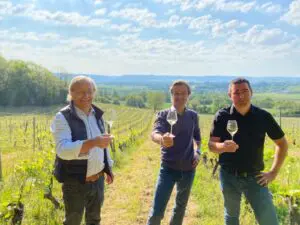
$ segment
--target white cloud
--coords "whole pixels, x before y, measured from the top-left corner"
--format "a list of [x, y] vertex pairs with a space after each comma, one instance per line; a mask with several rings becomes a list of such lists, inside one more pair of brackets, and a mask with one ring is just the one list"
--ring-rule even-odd
[[253, 46], [263, 45], [272, 46], [286, 43], [291, 40], [293, 40], [293, 37], [289, 35], [280, 29], [278, 28], [269, 29], [265, 29], [263, 25], [254, 25], [244, 33], [237, 34], [237, 33], [232, 36], [230, 41], [233, 43], [247, 43], [252, 45]]
[[94, 3], [96, 5], [101, 5], [102, 4], [104, 0], [95, 0]]
[[210, 8], [217, 11], [235, 12], [238, 11], [244, 13], [245, 13], [253, 9], [256, 4], [256, 1], [251, 1], [247, 2], [243, 1], [239, 1], [235, 0], [236, 1], [220, 0], [153, 0], [156, 2], [166, 4], [179, 5], [181, 9], [183, 11], [194, 8], [195, 9], [199, 10], [203, 10], [207, 8]]
[[103, 27], [104, 25], [109, 23], [109, 19], [93, 19], [89, 16], [83, 16], [76, 12], [66, 12], [58, 11], [52, 12], [45, 10], [40, 10], [36, 9], [34, 5], [14, 5], [10, 2], [0, 2], [0, 14], [4, 15], [8, 15], [25, 16], [37, 21], [48, 22], [52, 22], [58, 24], [64, 25], [87, 26], [96, 26]]
[[213, 6], [216, 2], [216, 0], [204, 0], [202, 1], [198, 1], [195, 5], [194, 7], [198, 10], [202, 10], [208, 7], [209, 7]]
[[59, 34], [55, 33], [45, 33], [27, 32], [17, 32], [12, 29], [8, 30], [0, 30], [0, 39], [10, 40], [27, 41], [48, 41], [59, 40], [60, 36]]
[[239, 11], [240, 12], [245, 13], [249, 11], [254, 8], [254, 7], [256, 3], [255, 1], [250, 2], [238, 1], [230, 1], [220, 0], [216, 2], [215, 5], [216, 10], [231, 12]]
[[51, 12], [44, 10], [35, 10], [31, 12], [26, 14], [26, 15], [34, 20], [40, 21], [51, 22], [58, 24], [66, 25], [85, 26], [96, 26], [103, 27], [104, 25], [109, 23], [109, 19], [93, 19], [88, 16], [83, 16], [76, 12], [63, 12], [61, 11]]
[[236, 20], [232, 20], [227, 22], [223, 22], [219, 19], [215, 19], [210, 15], [205, 15], [191, 20], [189, 25], [188, 28], [192, 30], [195, 30], [197, 34], [205, 34], [210, 35], [214, 37], [225, 36], [230, 34], [236, 32], [236, 29], [242, 28], [247, 26], [247, 23], [240, 21]]
[[295, 26], [300, 25], [300, 0], [294, 0], [289, 6], [289, 11], [281, 17], [281, 20], [285, 21], [290, 24]]
[[112, 11], [108, 16], [115, 17], [126, 19], [132, 21], [134, 21], [145, 27], [150, 27], [155, 25], [156, 23], [156, 19], [155, 21], [156, 15], [156, 14], [152, 12], [151, 13], [148, 9], [132, 8], [125, 8], [118, 11]]
[[127, 24], [113, 24], [109, 26], [111, 28], [109, 29], [120, 31], [118, 32], [123, 32], [138, 33], [142, 31], [142, 28], [135, 27], [131, 24], [125, 23]]
[[63, 66], [68, 72], [79, 73], [116, 74], [136, 73], [145, 74], [193, 74], [197, 75], [204, 74], [239, 74], [245, 76], [251, 74], [262, 74], [275, 68], [273, 75], [277, 74], [282, 71], [295, 73], [297, 69], [285, 68], [283, 61], [289, 61], [293, 60], [292, 56], [300, 56], [299, 48], [300, 44], [299, 40], [292, 43], [285, 43], [277, 45], [248, 45], [244, 42], [239, 44], [235, 42], [225, 44], [223, 43], [211, 46], [210, 42], [199, 41], [193, 42], [177, 39], [158, 38], [145, 40], [141, 39], [138, 33], [133, 35], [122, 35], [110, 38], [116, 45], [116, 47], [110, 47], [105, 42], [94, 40], [90, 40], [83, 37], [57, 41], [58, 44], [47, 47], [38, 47], [34, 45], [23, 44], [19, 42], [0, 42], [0, 50], [6, 58], [16, 58], [30, 60], [46, 66], [48, 69], [54, 69], [58, 66]]
[[261, 5], [256, 7], [256, 10], [261, 12], [271, 14], [275, 13], [279, 13], [283, 10], [282, 9], [281, 5], [272, 3], [273, 2], [269, 2], [265, 3]]
[[22, 4], [14, 5], [10, 2], [8, 1], [1, 1], [0, 4], [0, 14], [5, 15], [19, 15], [24, 13], [28, 13], [28, 11], [32, 10], [34, 7], [35, 6], [31, 4], [27, 4], [23, 5]]
[[100, 9], [99, 9], [95, 11], [95, 15], [97, 15], [101, 16], [106, 14], [107, 10], [106, 8], [102, 8]]
[[181, 10], [183, 10], [184, 11], [189, 9], [193, 7], [194, 6], [196, 1], [194, 0], [193, 1], [187, 0], [153, 0], [156, 2], [164, 4], [170, 4], [175, 6], [176, 5], [180, 5]]
[[65, 24], [76, 25], [78, 26], [87, 24], [89, 20], [89, 17], [87, 16], [83, 16], [76, 12], [65, 13], [60, 11], [54, 12], [53, 13], [45, 10], [35, 10], [26, 16], [30, 17], [35, 20], [40, 21], [52, 22], [60, 24]]
[[83, 38], [82, 38], [78, 37], [80, 38], [74, 38], [63, 40], [62, 39], [59, 43], [63, 45], [60, 47], [64, 48], [65, 51], [74, 52], [78, 51], [89, 52], [93, 52], [101, 50], [107, 44], [104, 42]]

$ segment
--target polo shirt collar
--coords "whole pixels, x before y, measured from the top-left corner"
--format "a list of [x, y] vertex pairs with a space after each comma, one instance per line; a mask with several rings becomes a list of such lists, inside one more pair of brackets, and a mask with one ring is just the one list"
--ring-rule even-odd
[[[236, 109], [233, 104], [232, 104], [230, 108], [230, 113], [231, 115], [236, 114], [242, 115], [236, 110]], [[251, 103], [250, 108], [250, 110], [243, 116], [246, 116], [252, 114], [255, 112], [254, 107]]]

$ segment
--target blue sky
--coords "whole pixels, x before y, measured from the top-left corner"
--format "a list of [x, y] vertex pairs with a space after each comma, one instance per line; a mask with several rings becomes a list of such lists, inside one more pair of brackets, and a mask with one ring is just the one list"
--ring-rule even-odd
[[55, 72], [86, 73], [109, 75], [134, 74], [181, 75], [220, 75], [253, 76], [300, 76], [300, 0], [157, 0], [146, 0], [142, 1], [126, 0], [115, 1], [111, 0], [0, 0], [0, 54], [9, 59], [21, 59], [38, 63]]

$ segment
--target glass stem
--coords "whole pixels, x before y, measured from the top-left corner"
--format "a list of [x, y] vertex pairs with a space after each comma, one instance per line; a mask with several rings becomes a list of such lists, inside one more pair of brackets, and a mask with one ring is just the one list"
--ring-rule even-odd
[[172, 126], [174, 125], [171, 125], [171, 135], [172, 133]]

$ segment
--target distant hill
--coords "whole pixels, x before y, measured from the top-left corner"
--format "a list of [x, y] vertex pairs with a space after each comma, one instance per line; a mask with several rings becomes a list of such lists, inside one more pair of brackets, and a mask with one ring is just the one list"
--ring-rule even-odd
[[[233, 79], [237, 77], [233, 76], [186, 76], [174, 75], [170, 76], [164, 75], [130, 75], [110, 76], [102, 75], [84, 74], [95, 80], [98, 85], [108, 85], [115, 86], [115, 85], [139, 87], [140, 86], [146, 87], [151, 90], [166, 90], [169, 86], [174, 80], [182, 79], [188, 81], [196, 92], [222, 92], [226, 91], [229, 83]], [[300, 77], [246, 77], [251, 83], [256, 92], [268, 92], [285, 93], [292, 92], [294, 93], [300, 91]], [[59, 78], [67, 81], [71, 79], [77, 75], [71, 74], [54, 74]]]

